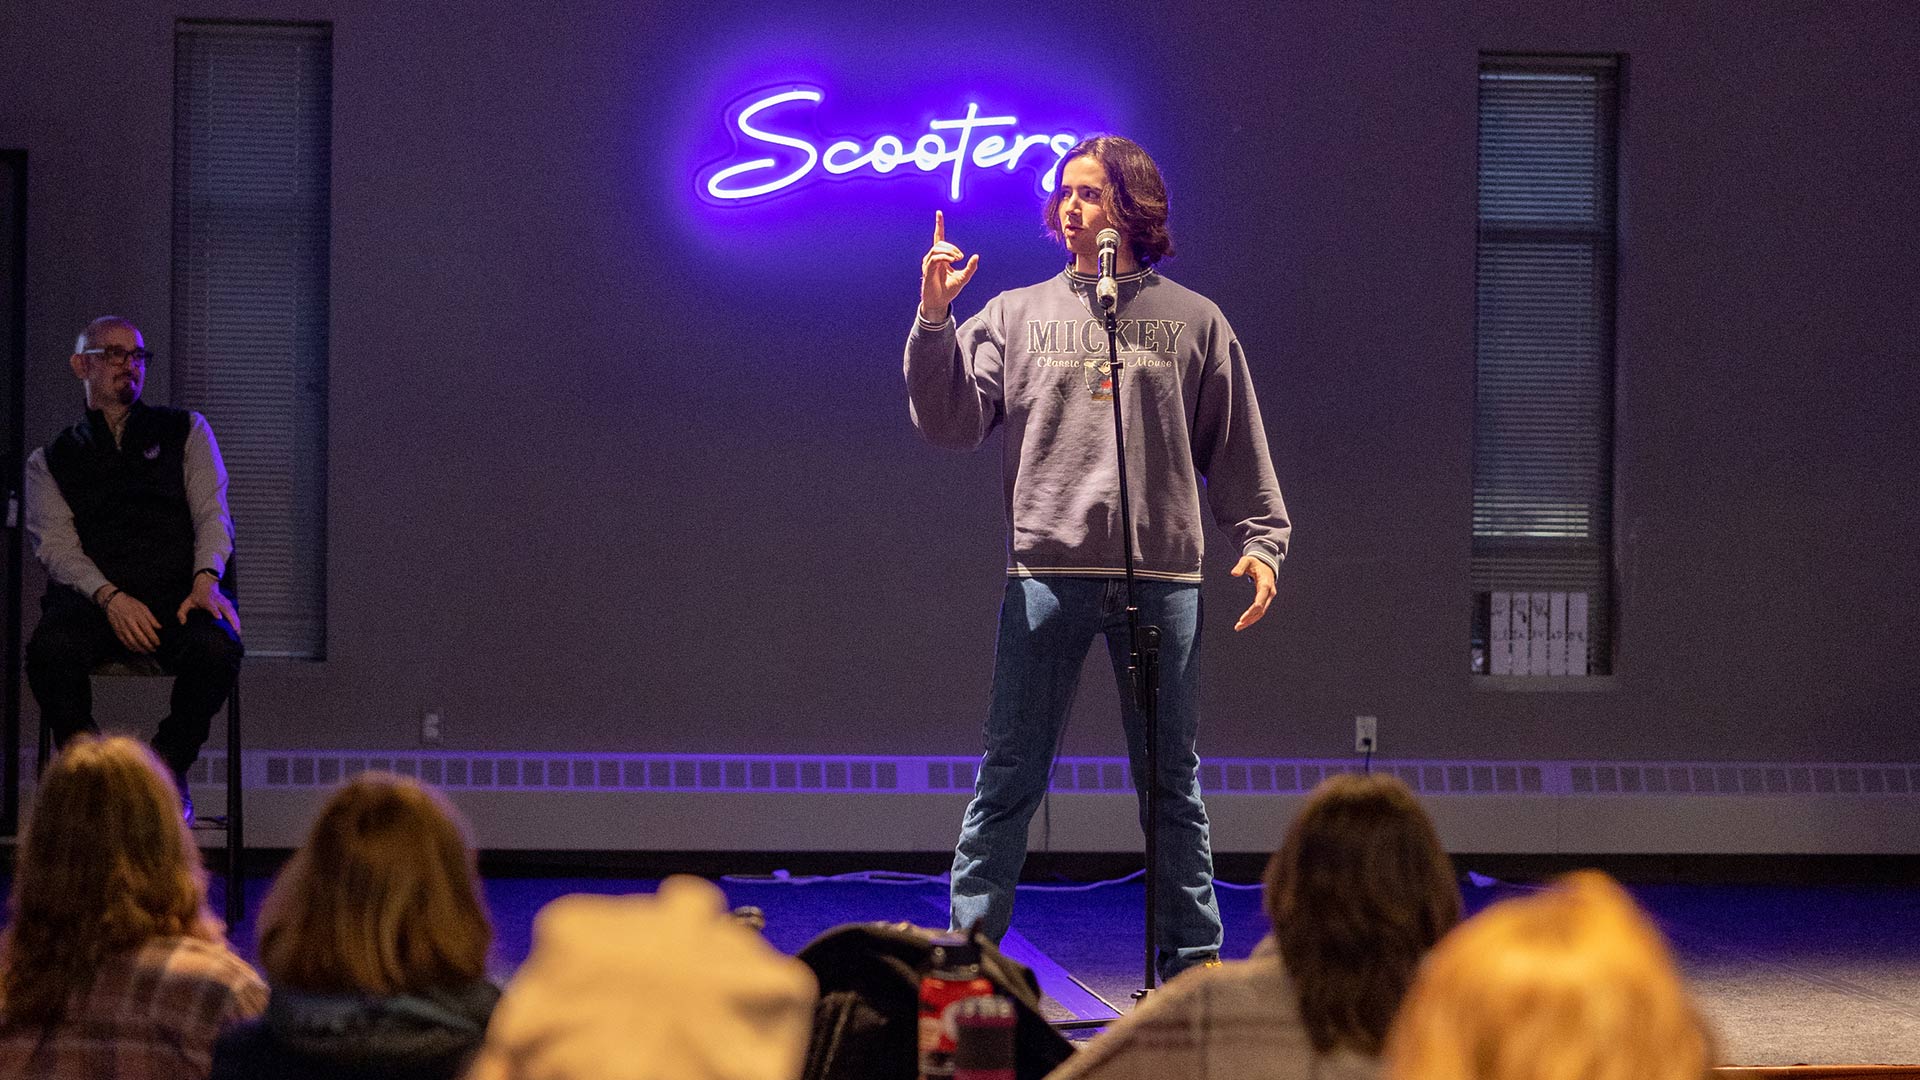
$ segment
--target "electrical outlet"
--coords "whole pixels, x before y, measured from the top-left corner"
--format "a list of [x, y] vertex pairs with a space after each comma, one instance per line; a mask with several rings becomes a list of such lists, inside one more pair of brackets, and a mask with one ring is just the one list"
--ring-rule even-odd
[[425, 710], [422, 715], [420, 730], [420, 740], [422, 745], [433, 746], [441, 745], [442, 739], [442, 713], [436, 708]]
[[1378, 739], [1378, 722], [1376, 716], [1364, 715], [1355, 717], [1355, 751], [1362, 754], [1379, 752]]

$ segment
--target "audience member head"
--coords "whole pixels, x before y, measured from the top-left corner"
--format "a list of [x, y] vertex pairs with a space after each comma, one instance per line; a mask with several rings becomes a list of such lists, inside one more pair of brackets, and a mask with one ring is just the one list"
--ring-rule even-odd
[[1341, 1047], [1370, 1057], [1380, 1051], [1394, 1015], [1423, 955], [1460, 920], [1460, 901], [1451, 864], [1426, 813], [1403, 783], [1391, 776], [1341, 774], [1319, 784], [1292, 825], [1264, 875], [1265, 903], [1285, 965], [1298, 991], [1300, 1010], [1313, 1046], [1322, 1053]]
[[103, 958], [158, 938], [186, 936], [218, 941], [222, 929], [207, 909], [203, 864], [179, 813], [179, 796], [168, 771], [147, 747], [127, 737], [99, 738], [83, 734], [70, 741], [41, 777], [28, 825], [18, 847], [11, 901], [11, 920], [0, 955], [0, 998], [9, 1021], [49, 1023], [59, 1018], [69, 997], [85, 990]]
[[260, 958], [271, 985], [306, 992], [392, 996], [463, 985], [484, 978], [492, 932], [479, 891], [474, 855], [458, 812], [436, 792], [413, 780], [385, 773], [363, 773], [342, 786], [325, 804], [306, 839], [276, 880], [260, 914]]
[[1497, 903], [1447, 937], [1425, 963], [1389, 1039], [1387, 1075], [1394, 1080], [1700, 1080], [1710, 1068], [1714, 1054], [1711, 1036], [1684, 988], [1661, 935], [1615, 882], [1597, 871], [1570, 875], [1540, 893]]
[[802, 1071], [818, 984], [808, 966], [773, 949], [760, 935], [729, 916], [720, 889], [697, 877], [672, 877], [653, 896], [568, 896], [552, 902], [536, 918], [532, 951], [507, 988], [489, 1026], [484, 1047], [468, 1080], [790, 1080]]

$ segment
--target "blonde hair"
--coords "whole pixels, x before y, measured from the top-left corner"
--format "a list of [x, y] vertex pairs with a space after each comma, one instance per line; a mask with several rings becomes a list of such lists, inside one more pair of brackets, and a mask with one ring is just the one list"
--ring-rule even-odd
[[1567, 876], [1536, 895], [1498, 903], [1445, 938], [1425, 962], [1394, 1025], [1387, 1047], [1386, 1080], [1698, 1080], [1707, 1074], [1715, 1054], [1712, 1036], [1683, 986], [1663, 938], [1619, 885], [1601, 872], [1585, 871]]
[[19, 846], [11, 898], [11, 923], [0, 946], [0, 997], [9, 1022], [53, 1023], [60, 1019], [70, 999], [85, 992], [104, 958], [154, 939], [177, 936], [219, 941], [223, 928], [207, 909], [204, 866], [182, 818], [179, 795], [167, 770], [147, 747], [129, 738], [82, 735], [71, 740], [41, 779], [29, 823]]
[[260, 915], [260, 958], [271, 985], [313, 992], [391, 996], [459, 985], [482, 978], [493, 933], [480, 896], [474, 855], [458, 812], [438, 793], [416, 781], [385, 773], [364, 773], [344, 785], [331, 797], [272, 888]]

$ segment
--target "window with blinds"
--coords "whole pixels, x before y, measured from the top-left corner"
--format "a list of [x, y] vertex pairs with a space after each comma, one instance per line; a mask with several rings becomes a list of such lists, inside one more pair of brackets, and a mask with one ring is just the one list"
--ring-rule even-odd
[[172, 402], [207, 415], [230, 475], [229, 498], [236, 536], [236, 575], [249, 655], [317, 659], [324, 658], [330, 216], [331, 28], [325, 26], [182, 21], [176, 25], [173, 227]]
[[1614, 344], [1618, 83], [1617, 58], [1482, 56], [1479, 74], [1478, 208], [1472, 582], [1476, 598], [1472, 664], [1477, 673], [1495, 675], [1582, 675], [1611, 673]]

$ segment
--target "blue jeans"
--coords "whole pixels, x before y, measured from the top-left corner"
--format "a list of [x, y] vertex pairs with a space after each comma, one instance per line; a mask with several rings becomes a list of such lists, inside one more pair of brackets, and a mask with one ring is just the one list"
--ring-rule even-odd
[[[998, 942], [1010, 927], [1015, 889], [1025, 859], [1029, 824], [1049, 784], [1056, 749], [1093, 636], [1104, 632], [1122, 700], [1122, 717], [1143, 832], [1146, 826], [1144, 723], [1127, 684], [1126, 586], [1124, 580], [1086, 577], [1009, 578], [1002, 609], [984, 752], [973, 798], [965, 814], [951, 875], [951, 923], [961, 929], [980, 919], [983, 931]], [[1208, 821], [1198, 782], [1196, 687], [1201, 604], [1199, 585], [1136, 580], [1141, 623], [1160, 627], [1158, 886], [1155, 897], [1157, 969], [1164, 979], [1219, 953], [1222, 927], [1214, 892]]]

